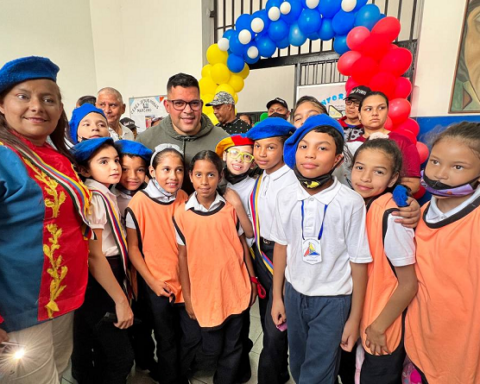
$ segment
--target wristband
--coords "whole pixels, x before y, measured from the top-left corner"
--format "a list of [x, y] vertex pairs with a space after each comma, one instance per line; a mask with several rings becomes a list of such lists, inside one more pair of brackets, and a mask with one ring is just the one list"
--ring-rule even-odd
[[262, 286], [257, 277], [251, 276], [250, 279], [250, 281], [256, 285], [257, 289], [258, 296], [262, 299], [264, 299], [266, 296], [266, 291], [264, 287]]

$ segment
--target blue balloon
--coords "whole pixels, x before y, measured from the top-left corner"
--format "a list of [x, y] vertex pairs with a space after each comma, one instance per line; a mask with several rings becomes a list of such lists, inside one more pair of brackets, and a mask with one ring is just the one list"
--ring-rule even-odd
[[321, 0], [318, 9], [321, 14], [323, 18], [327, 18], [329, 19], [333, 18], [336, 13], [341, 9], [341, 6], [342, 0]]
[[355, 21], [355, 14], [352, 12], [346, 12], [341, 10], [332, 18], [332, 25], [333, 29], [337, 35], [347, 35], [350, 30], [354, 27]]
[[277, 47], [273, 41], [267, 36], [263, 36], [259, 37], [255, 40], [259, 51], [260, 56], [267, 58], [271, 57], [275, 52], [277, 48]]
[[252, 59], [247, 56], [246, 58], [245, 56], [245, 62], [249, 65], [251, 65], [257, 63], [260, 59], [260, 55], [259, 55], [254, 59]]
[[280, 19], [278, 21], [272, 22], [271, 22], [269, 27], [268, 30], [268, 35], [271, 39], [272, 41], [276, 42], [284, 39], [288, 34], [289, 30], [288, 26], [286, 22]]
[[363, 26], [371, 30], [380, 18], [380, 10], [376, 5], [372, 4], [368, 4], [363, 7], [356, 13], [355, 22], [355, 27], [359, 26]]
[[348, 46], [346, 41], [347, 37], [347, 35], [344, 35], [340, 36], [336, 36], [333, 43], [333, 47], [336, 52], [340, 55], [341, 55], [350, 50]]
[[235, 23], [235, 28], [238, 32], [239, 31], [246, 29], [252, 32], [251, 28], [251, 24], [252, 16], [249, 14], [241, 14], [237, 19]]
[[289, 37], [288, 34], [287, 35], [283, 40], [279, 41], [276, 42], [276, 44], [279, 49], [283, 49], [289, 47], [290, 45]]
[[332, 20], [330, 19], [322, 19], [322, 24], [318, 33], [321, 40], [326, 41], [332, 39], [335, 35], [335, 33], [332, 26]]
[[367, 4], [368, 0], [357, 0], [356, 6], [355, 7], [353, 11], [354, 12], [358, 11], [360, 9]]
[[264, 9], [265, 10], [260, 10], [253, 13], [251, 17], [251, 21], [252, 20], [256, 18], [260, 18], [263, 20], [264, 24], [264, 28], [261, 34], [265, 34], [268, 29], [270, 22], [271, 22], [269, 18], [268, 19], [268, 14], [266, 10]]
[[246, 63], [250, 65], [253, 64], [254, 64], [259, 61], [260, 57], [260, 54], [258, 54], [256, 58], [252, 59], [248, 56], [248, 49], [253, 46], [257, 47], [258, 50], [257, 44], [253, 41], [247, 45], [247, 49], [243, 57]]
[[245, 51], [245, 45], [244, 45], [239, 41], [238, 37], [238, 33], [236, 30], [231, 36], [229, 42], [229, 51], [230, 51], [234, 54], [240, 56], [242, 56]]
[[296, 22], [302, 11], [303, 7], [302, 2], [299, 0], [286, 0], [286, 2], [290, 3], [291, 7], [291, 8], [290, 12], [286, 15], [281, 15], [282, 19], [289, 24], [292, 24]]
[[278, 9], [283, 1], [284, 0], [268, 0], [265, 7], [268, 13], [268, 10], [273, 7], [278, 7]]
[[318, 31], [313, 33], [309, 35], [308, 34], [308, 39], [314, 41], [320, 39], [320, 37], [318, 33]]
[[227, 65], [228, 69], [232, 72], [237, 73], [242, 71], [244, 67], [244, 59], [238, 55], [232, 54], [233, 55], [229, 55], [227, 61]]
[[235, 32], [235, 30], [234, 29], [230, 29], [226, 31], [225, 31], [222, 37], [225, 38], [229, 39], [229, 41], [231, 37]]
[[381, 12], [379, 20], [377, 21], [379, 21], [387, 16], [385, 15], [387, 14], [382, 14]]
[[289, 37], [290, 44], [298, 47], [304, 44], [307, 38], [306, 33], [305, 35], [299, 27], [298, 23], [295, 23], [290, 26]]
[[298, 20], [298, 25], [302, 32], [306, 35], [308, 35], [316, 31], [318, 31], [321, 25], [322, 21], [321, 17], [319, 12], [313, 9], [304, 8]]

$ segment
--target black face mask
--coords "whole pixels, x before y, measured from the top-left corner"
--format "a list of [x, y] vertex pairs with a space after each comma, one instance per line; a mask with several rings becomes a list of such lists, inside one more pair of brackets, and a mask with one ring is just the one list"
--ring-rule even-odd
[[298, 170], [296, 165], [294, 169], [294, 173], [297, 178], [304, 187], [308, 189], [313, 189], [318, 188], [324, 185], [333, 179], [333, 173], [337, 167], [338, 167], [344, 162], [343, 157], [332, 169], [331, 171], [326, 174], [320, 176], [315, 178], [308, 178], [302, 175]]
[[478, 176], [468, 182], [455, 186], [451, 186], [443, 183], [437, 180], [433, 180], [428, 177], [424, 171], [422, 171], [422, 176], [421, 183], [425, 188], [429, 192], [436, 196], [455, 197], [459, 197], [466, 196], [474, 192], [478, 185]]
[[248, 177], [248, 171], [243, 174], [239, 175], [234, 175], [227, 169], [229, 168], [225, 168], [224, 172], [224, 176], [227, 181], [233, 185], [234, 185], [242, 181]]

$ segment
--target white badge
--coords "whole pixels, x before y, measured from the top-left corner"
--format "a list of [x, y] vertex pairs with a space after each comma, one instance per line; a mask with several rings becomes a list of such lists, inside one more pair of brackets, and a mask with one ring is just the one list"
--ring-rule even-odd
[[316, 264], [321, 262], [322, 260], [320, 240], [312, 238], [308, 238], [303, 240], [302, 247], [303, 261], [310, 264]]

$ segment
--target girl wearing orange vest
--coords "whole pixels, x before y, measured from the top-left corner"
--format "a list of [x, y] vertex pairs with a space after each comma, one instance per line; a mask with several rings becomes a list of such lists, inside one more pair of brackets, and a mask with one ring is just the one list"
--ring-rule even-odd
[[154, 330], [155, 338], [157, 342], [158, 371], [162, 376], [162, 383], [174, 384], [186, 382], [186, 378], [181, 378], [178, 347], [180, 338], [178, 323], [178, 307], [173, 304], [184, 303], [180, 285], [178, 265], [178, 250], [172, 218], [177, 208], [187, 199], [187, 195], [181, 188], [184, 176], [184, 165], [183, 154], [178, 146], [167, 144], [156, 146], [149, 170], [152, 178], [145, 189], [134, 195], [128, 205], [126, 217], [127, 235], [130, 260], [142, 277], [140, 291], [145, 294], [149, 309], [153, 315]]
[[363, 197], [367, 206], [367, 231], [373, 262], [368, 265], [368, 281], [360, 329], [361, 340], [366, 353], [364, 362], [361, 369], [360, 380], [362, 384], [392, 384], [401, 382], [402, 372], [405, 353], [403, 342], [403, 313], [417, 291], [417, 281], [414, 268], [415, 258], [414, 231], [395, 222], [395, 217], [390, 214], [399, 208], [390, 192], [398, 181], [402, 167], [402, 154], [395, 142], [386, 138], [371, 138], [358, 149], [353, 160], [351, 179], [354, 190]]
[[235, 383], [242, 353], [241, 334], [243, 312], [253, 304], [256, 296], [256, 284], [251, 279], [254, 275], [253, 266], [246, 241], [235, 210], [216, 190], [222, 175], [223, 161], [212, 151], [202, 151], [192, 158], [190, 176], [195, 192], [189, 199], [176, 210], [174, 220], [179, 248], [180, 277], [186, 310], [190, 320], [196, 320], [196, 326], [201, 337], [201, 350], [203, 357], [216, 367], [214, 383], [228, 384]]
[[422, 208], [422, 218], [416, 230], [417, 258], [416, 270], [419, 284], [418, 292], [408, 309], [405, 328], [405, 345], [408, 356], [421, 372], [423, 383], [438, 384], [471, 384], [480, 382], [480, 312], [479, 308], [480, 286], [480, 208], [480, 191], [478, 187], [480, 179], [480, 124], [465, 122], [450, 127], [438, 136], [434, 142], [429, 159], [422, 177], [422, 185], [433, 195], [432, 200]]

